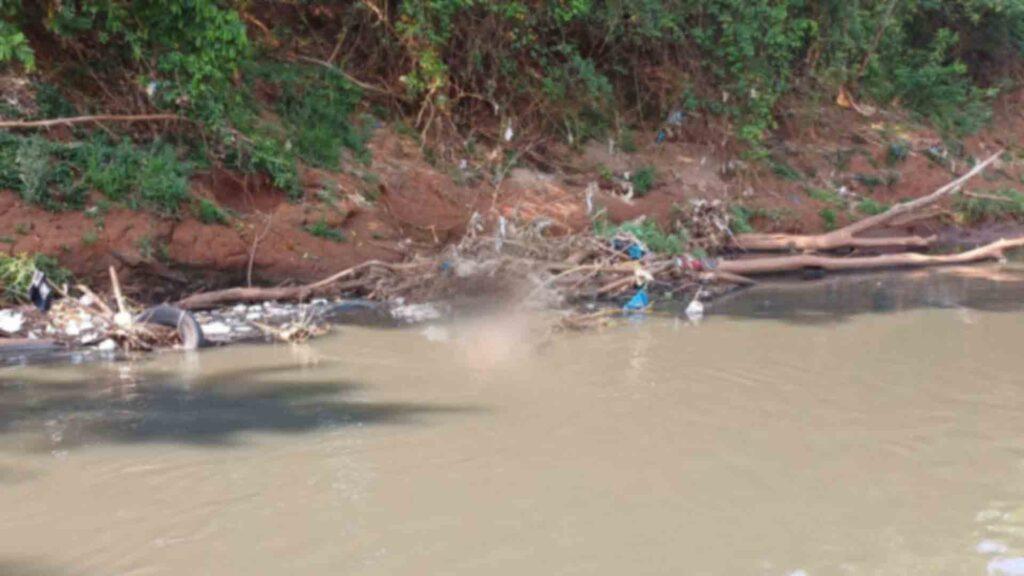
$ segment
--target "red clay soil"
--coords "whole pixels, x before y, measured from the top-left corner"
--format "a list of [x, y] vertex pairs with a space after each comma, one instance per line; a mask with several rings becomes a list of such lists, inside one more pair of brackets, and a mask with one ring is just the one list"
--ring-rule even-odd
[[[229, 225], [206, 225], [196, 220], [190, 207], [174, 220], [118, 207], [101, 216], [80, 212], [51, 213], [23, 203], [13, 192], [0, 191], [0, 250], [10, 253], [47, 253], [55, 256], [84, 281], [106, 286], [106, 267], [115, 265], [138, 298], [163, 299], [191, 290], [245, 282], [251, 257], [254, 283], [272, 284], [313, 280], [370, 259], [399, 261], [417, 252], [433, 252], [460, 237], [475, 211], [492, 227], [500, 215], [514, 222], [545, 222], [549, 233], [569, 233], [591, 226], [586, 206], [587, 184], [598, 183], [592, 209], [604, 209], [614, 223], [645, 216], [667, 227], [676, 216], [678, 208], [695, 199], [718, 199], [756, 209], [753, 223], [760, 232], [822, 232], [822, 208], [836, 207], [808, 195], [808, 188], [844, 190], [847, 205], [835, 210], [840, 226], [859, 215], [849, 206], [866, 197], [885, 204], [923, 195], [952, 179], [952, 171], [927, 157], [921, 151], [943, 144], [938, 135], [899, 116], [882, 113], [868, 119], [851, 110], [829, 107], [794, 113], [783, 122], [771, 147], [773, 162], [791, 168], [789, 179], [760, 164], [755, 167], [711, 144], [707, 135], [693, 135], [692, 141], [655, 143], [655, 131], [636, 133], [637, 151], [625, 153], [602, 143], [574, 150], [551, 145], [548, 159], [563, 168], [555, 175], [520, 168], [511, 171], [497, 184], [479, 177], [476, 184], [459, 184], [460, 167], [428, 164], [417, 143], [386, 128], [380, 129], [369, 145], [373, 160], [367, 167], [350, 161], [342, 173], [308, 170], [302, 176], [304, 199], [294, 203], [263, 178], [217, 170], [193, 178], [194, 196], [212, 199], [235, 214]], [[967, 150], [978, 158], [1000, 147], [1015, 145], [1024, 128], [1020, 94], [1007, 95], [997, 105], [998, 116], [988, 131], [965, 142]], [[1024, 166], [1015, 159], [971, 183], [975, 190], [1019, 187]], [[623, 174], [647, 166], [655, 168], [655, 187], [643, 197], [625, 200], [618, 190]], [[899, 138], [912, 144], [908, 159], [890, 164], [887, 148]], [[344, 232], [344, 242], [314, 236], [306, 229], [321, 223]], [[911, 225], [907, 229], [935, 231], [951, 226], [951, 220], [939, 218]], [[498, 146], [489, 156], [502, 157]]]

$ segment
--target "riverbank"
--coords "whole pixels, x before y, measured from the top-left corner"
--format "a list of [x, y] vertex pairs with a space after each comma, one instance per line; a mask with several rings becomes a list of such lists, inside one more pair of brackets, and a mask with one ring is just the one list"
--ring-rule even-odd
[[[768, 159], [751, 163], [706, 140], [697, 118], [684, 138], [659, 142], [657, 131], [631, 133], [631, 141], [593, 142], [577, 149], [552, 141], [497, 143], [490, 152], [512, 158], [495, 179], [486, 158], [438, 160], [413, 137], [385, 124], [376, 129], [367, 145], [370, 161], [333, 172], [307, 168], [301, 174], [303, 195], [296, 201], [264, 179], [217, 169], [195, 175], [190, 185], [193, 195], [220, 205], [230, 217], [221, 222], [205, 222], [191, 210], [172, 218], [110, 204], [94, 194], [82, 210], [53, 212], [25, 203], [15, 193], [0, 192], [0, 250], [8, 254], [47, 254], [88, 284], [102, 283], [110, 266], [116, 266], [128, 294], [142, 303], [175, 300], [190, 293], [229, 286], [304, 283], [371, 260], [394, 263], [439, 253], [459, 240], [473, 224], [492, 233], [503, 220], [542, 227], [552, 236], [592, 230], [598, 217], [611, 226], [642, 219], [679, 245], [670, 248], [711, 256], [727, 251], [728, 232], [811, 234], [833, 229], [877, 213], [898, 202], [918, 197], [951, 179], [973, 160], [1008, 146], [1001, 165], [970, 184], [969, 195], [958, 196], [914, 220], [889, 227], [894, 235], [937, 236], [949, 248], [970, 240], [974, 230], [994, 229], [1006, 237], [1024, 211], [1017, 188], [1024, 174], [1015, 144], [1024, 127], [1018, 93], [1002, 97], [992, 127], [950, 151], [938, 134], [902, 115], [882, 113], [868, 119], [853, 111], [827, 105], [808, 118], [792, 118], [781, 127]], [[702, 206], [720, 206], [718, 221], [699, 218]]]

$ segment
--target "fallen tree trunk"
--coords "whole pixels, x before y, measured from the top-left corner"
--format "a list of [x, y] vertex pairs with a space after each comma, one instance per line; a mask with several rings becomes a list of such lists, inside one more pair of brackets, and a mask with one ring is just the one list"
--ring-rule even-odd
[[298, 286], [282, 287], [239, 287], [195, 294], [184, 299], [177, 303], [178, 307], [188, 310], [205, 309], [212, 308], [226, 303], [268, 301], [277, 300], [305, 300], [318, 293], [325, 291], [339, 281], [353, 276], [359, 272], [375, 267], [379, 267], [391, 270], [409, 266], [390, 264], [376, 260], [371, 260], [341, 271], [335, 274], [313, 283]]
[[859, 271], [886, 268], [919, 267], [962, 264], [1003, 258], [1006, 250], [1024, 246], [1024, 237], [1009, 240], [1003, 239], [962, 253], [946, 255], [926, 255], [914, 253], [892, 254], [864, 257], [847, 257], [843, 258], [810, 254], [721, 261], [715, 271], [746, 276], [777, 273], [795, 272], [806, 269], [820, 269], [828, 271]]
[[897, 218], [934, 204], [949, 195], [961, 189], [964, 184], [998, 159], [1004, 152], [1001, 150], [975, 166], [968, 172], [926, 196], [907, 202], [898, 204], [883, 213], [865, 218], [837, 230], [819, 235], [757, 234], [740, 234], [735, 236], [734, 244], [740, 249], [755, 251], [825, 251], [843, 248], [925, 248], [934, 243], [935, 237], [926, 238], [917, 236], [885, 238], [860, 238], [855, 235], [890, 223]]

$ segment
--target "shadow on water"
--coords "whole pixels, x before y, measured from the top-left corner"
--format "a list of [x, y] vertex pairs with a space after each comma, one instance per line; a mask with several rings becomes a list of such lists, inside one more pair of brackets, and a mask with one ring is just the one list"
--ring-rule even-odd
[[1000, 268], [986, 267], [958, 268], [830, 276], [819, 280], [797, 281], [769, 281], [712, 302], [708, 307], [709, 314], [747, 319], [769, 319], [802, 324], [839, 323], [861, 314], [883, 313], [926, 308], [948, 308], [1003, 312], [1024, 310], [1024, 268], [1017, 266]]
[[67, 570], [58, 569], [52, 566], [34, 561], [12, 560], [8, 560], [0, 559], [0, 575], [7, 576], [68, 576], [78, 573]]
[[[175, 375], [141, 376], [127, 383], [115, 375], [73, 384], [44, 381], [17, 372], [7, 375], [0, 374], [0, 433], [24, 433], [37, 439], [19, 445], [40, 450], [57, 450], [103, 442], [129, 443], [172, 442], [215, 446], [236, 444], [238, 434], [249, 432], [296, 434], [331, 428], [371, 425], [403, 425], [424, 424], [428, 416], [478, 412], [480, 407], [406, 402], [374, 402], [354, 400], [351, 396], [363, 388], [359, 384], [345, 381], [315, 381], [287, 382], [288, 373], [302, 373], [295, 365], [269, 368], [242, 369], [191, 378], [187, 383]], [[267, 382], [262, 379], [276, 374], [280, 376], [277, 382]]]

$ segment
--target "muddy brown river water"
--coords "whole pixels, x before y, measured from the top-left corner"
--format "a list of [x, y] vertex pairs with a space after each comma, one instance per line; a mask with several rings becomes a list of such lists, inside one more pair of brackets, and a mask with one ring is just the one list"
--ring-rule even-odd
[[870, 276], [755, 289], [715, 304], [699, 325], [663, 313], [598, 332], [545, 337], [537, 319], [506, 316], [396, 329], [339, 327], [333, 335], [302, 346], [231, 347], [187, 355], [169, 353], [134, 362], [90, 362], [0, 367], [0, 575], [549, 575], [845, 575], [1024, 574], [1024, 284], [1018, 268], [991, 278], [968, 272]]

